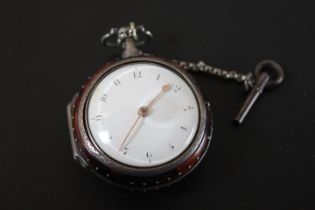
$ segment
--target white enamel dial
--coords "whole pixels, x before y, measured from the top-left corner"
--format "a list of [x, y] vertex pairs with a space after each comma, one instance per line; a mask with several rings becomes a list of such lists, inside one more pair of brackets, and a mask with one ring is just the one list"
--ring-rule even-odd
[[184, 152], [194, 139], [198, 128], [199, 118], [199, 110], [196, 98], [194, 93], [186, 81], [176, 73], [166, 67], [152, 63], [143, 63], [139, 62], [125, 65], [118, 68], [106, 75], [97, 85], [91, 94], [87, 109], [87, 124], [89, 128], [91, 136], [100, 149], [112, 158], [124, 164], [137, 167], [147, 167], [158, 166], [174, 159]]

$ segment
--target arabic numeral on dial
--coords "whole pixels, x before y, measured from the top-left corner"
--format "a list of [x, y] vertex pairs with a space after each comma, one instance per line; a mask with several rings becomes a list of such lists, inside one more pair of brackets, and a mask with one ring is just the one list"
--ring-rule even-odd
[[104, 94], [98, 99], [103, 102], [107, 102], [108, 96], [107, 94]]
[[189, 131], [188, 130], [186, 127], [182, 126], [180, 126], [181, 129], [185, 131]]
[[176, 85], [175, 84], [174, 91], [175, 93], [179, 93], [177, 92], [181, 91], [182, 88], [180, 86]]
[[121, 83], [122, 82], [118, 79], [116, 79], [112, 82], [117, 86], [119, 86]]
[[123, 155], [126, 155], [128, 151], [128, 148], [126, 146], [123, 150]]
[[169, 144], [169, 148], [171, 151], [175, 149], [175, 148], [174, 144], [170, 143]]
[[103, 117], [103, 116], [99, 114], [99, 115], [94, 116], [96, 117], [91, 118], [92, 121], [100, 121]]
[[140, 71], [137, 71], [133, 72], [133, 75], [134, 79], [141, 78], [142, 76], [142, 72]]
[[152, 160], [152, 154], [149, 152], [146, 153], [146, 157], [148, 160], [150, 164]]
[[186, 111], [184, 112], [194, 110], [194, 107], [192, 106], [188, 106], [184, 108], [183, 107], [183, 111]]

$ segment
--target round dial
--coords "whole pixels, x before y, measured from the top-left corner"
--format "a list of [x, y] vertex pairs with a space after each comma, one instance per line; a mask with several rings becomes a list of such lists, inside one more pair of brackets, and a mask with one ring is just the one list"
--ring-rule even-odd
[[91, 93], [86, 110], [87, 116], [86, 123], [89, 129], [90, 134], [96, 145], [105, 153], [113, 159], [119, 162], [130, 166], [139, 167], [151, 167], [160, 165], [168, 162], [177, 157], [186, 150], [194, 139], [198, 129], [199, 117], [199, 109], [195, 94], [187, 82], [178, 73], [167, 67], [158, 64], [147, 62], [137, 62], [123, 65], [111, 71], [102, 78], [96, 85]]

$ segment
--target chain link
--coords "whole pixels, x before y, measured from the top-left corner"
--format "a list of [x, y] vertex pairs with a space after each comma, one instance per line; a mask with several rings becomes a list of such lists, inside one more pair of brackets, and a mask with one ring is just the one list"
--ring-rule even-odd
[[253, 74], [251, 73], [244, 74], [236, 71], [234, 70], [226, 70], [211, 66], [202, 61], [199, 61], [196, 63], [184, 61], [172, 60], [184, 69], [187, 70], [194, 72], [201, 72], [215, 76], [216, 76], [223, 79], [230, 79], [238, 82], [243, 83], [245, 89], [247, 90], [253, 86], [255, 82], [255, 78]]

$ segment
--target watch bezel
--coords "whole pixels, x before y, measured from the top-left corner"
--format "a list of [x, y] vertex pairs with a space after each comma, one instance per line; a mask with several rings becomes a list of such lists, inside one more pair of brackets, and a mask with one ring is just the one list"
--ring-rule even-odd
[[108, 76], [115, 71], [126, 66], [136, 64], [149, 64], [158, 66], [166, 69], [172, 72], [173, 72], [179, 77], [191, 88], [190, 83], [189, 85], [187, 80], [180, 74], [167, 66], [156, 63], [144, 61], [139, 61], [135, 62], [130, 62], [116, 66], [116, 67], [109, 70], [100, 77], [96, 83], [93, 86], [86, 101], [86, 102], [84, 110], [84, 121], [88, 135], [93, 142], [94, 146], [98, 148], [103, 154], [104, 155], [109, 156], [112, 160], [120, 163], [124, 165], [136, 168], [153, 168], [159, 166], [161, 166], [170, 162], [178, 157], [188, 149], [195, 139], [196, 134], [199, 129], [200, 120], [200, 115], [199, 104], [197, 99], [196, 93], [192, 90], [195, 100], [196, 98], [198, 116], [197, 121], [197, 126], [196, 131], [195, 131], [190, 143], [181, 152], [171, 159], [163, 163], [157, 165], [145, 166], [144, 167], [129, 165], [118, 160], [117, 160], [109, 155], [99, 146], [91, 129], [91, 124], [88, 119], [89, 119], [89, 115], [88, 111], [91, 103], [91, 99], [100, 83]]
[[[182, 165], [183, 166], [187, 165], [188, 169], [186, 171], [188, 172], [197, 165], [195, 162], [192, 164], [185, 164], [198, 153], [196, 160], [200, 161], [209, 145], [212, 132], [212, 117], [201, 93], [194, 81], [188, 73], [176, 64], [157, 57], [149, 56], [141, 56], [139, 57], [134, 57], [122, 59], [106, 65], [102, 67], [83, 85], [80, 93], [76, 100], [75, 109], [73, 112], [73, 127], [76, 128], [76, 135], [82, 140], [84, 147], [90, 156], [100, 162], [106, 169], [119, 174], [137, 177], [154, 177], [176, 170], [180, 170]], [[137, 167], [124, 164], [112, 158], [103, 151], [95, 142], [90, 132], [88, 127], [86, 110], [88, 102], [93, 90], [101, 79], [112, 70], [116, 69], [120, 66], [138, 62], [152, 63], [163, 66], [174, 71], [183, 78], [190, 87], [195, 95], [197, 101], [199, 112], [199, 119], [198, 128], [195, 136], [190, 145], [182, 153], [172, 160], [157, 166], [149, 167]], [[97, 171], [99, 167], [97, 166], [93, 171]], [[89, 162], [89, 160], [84, 160], [85, 162]]]

